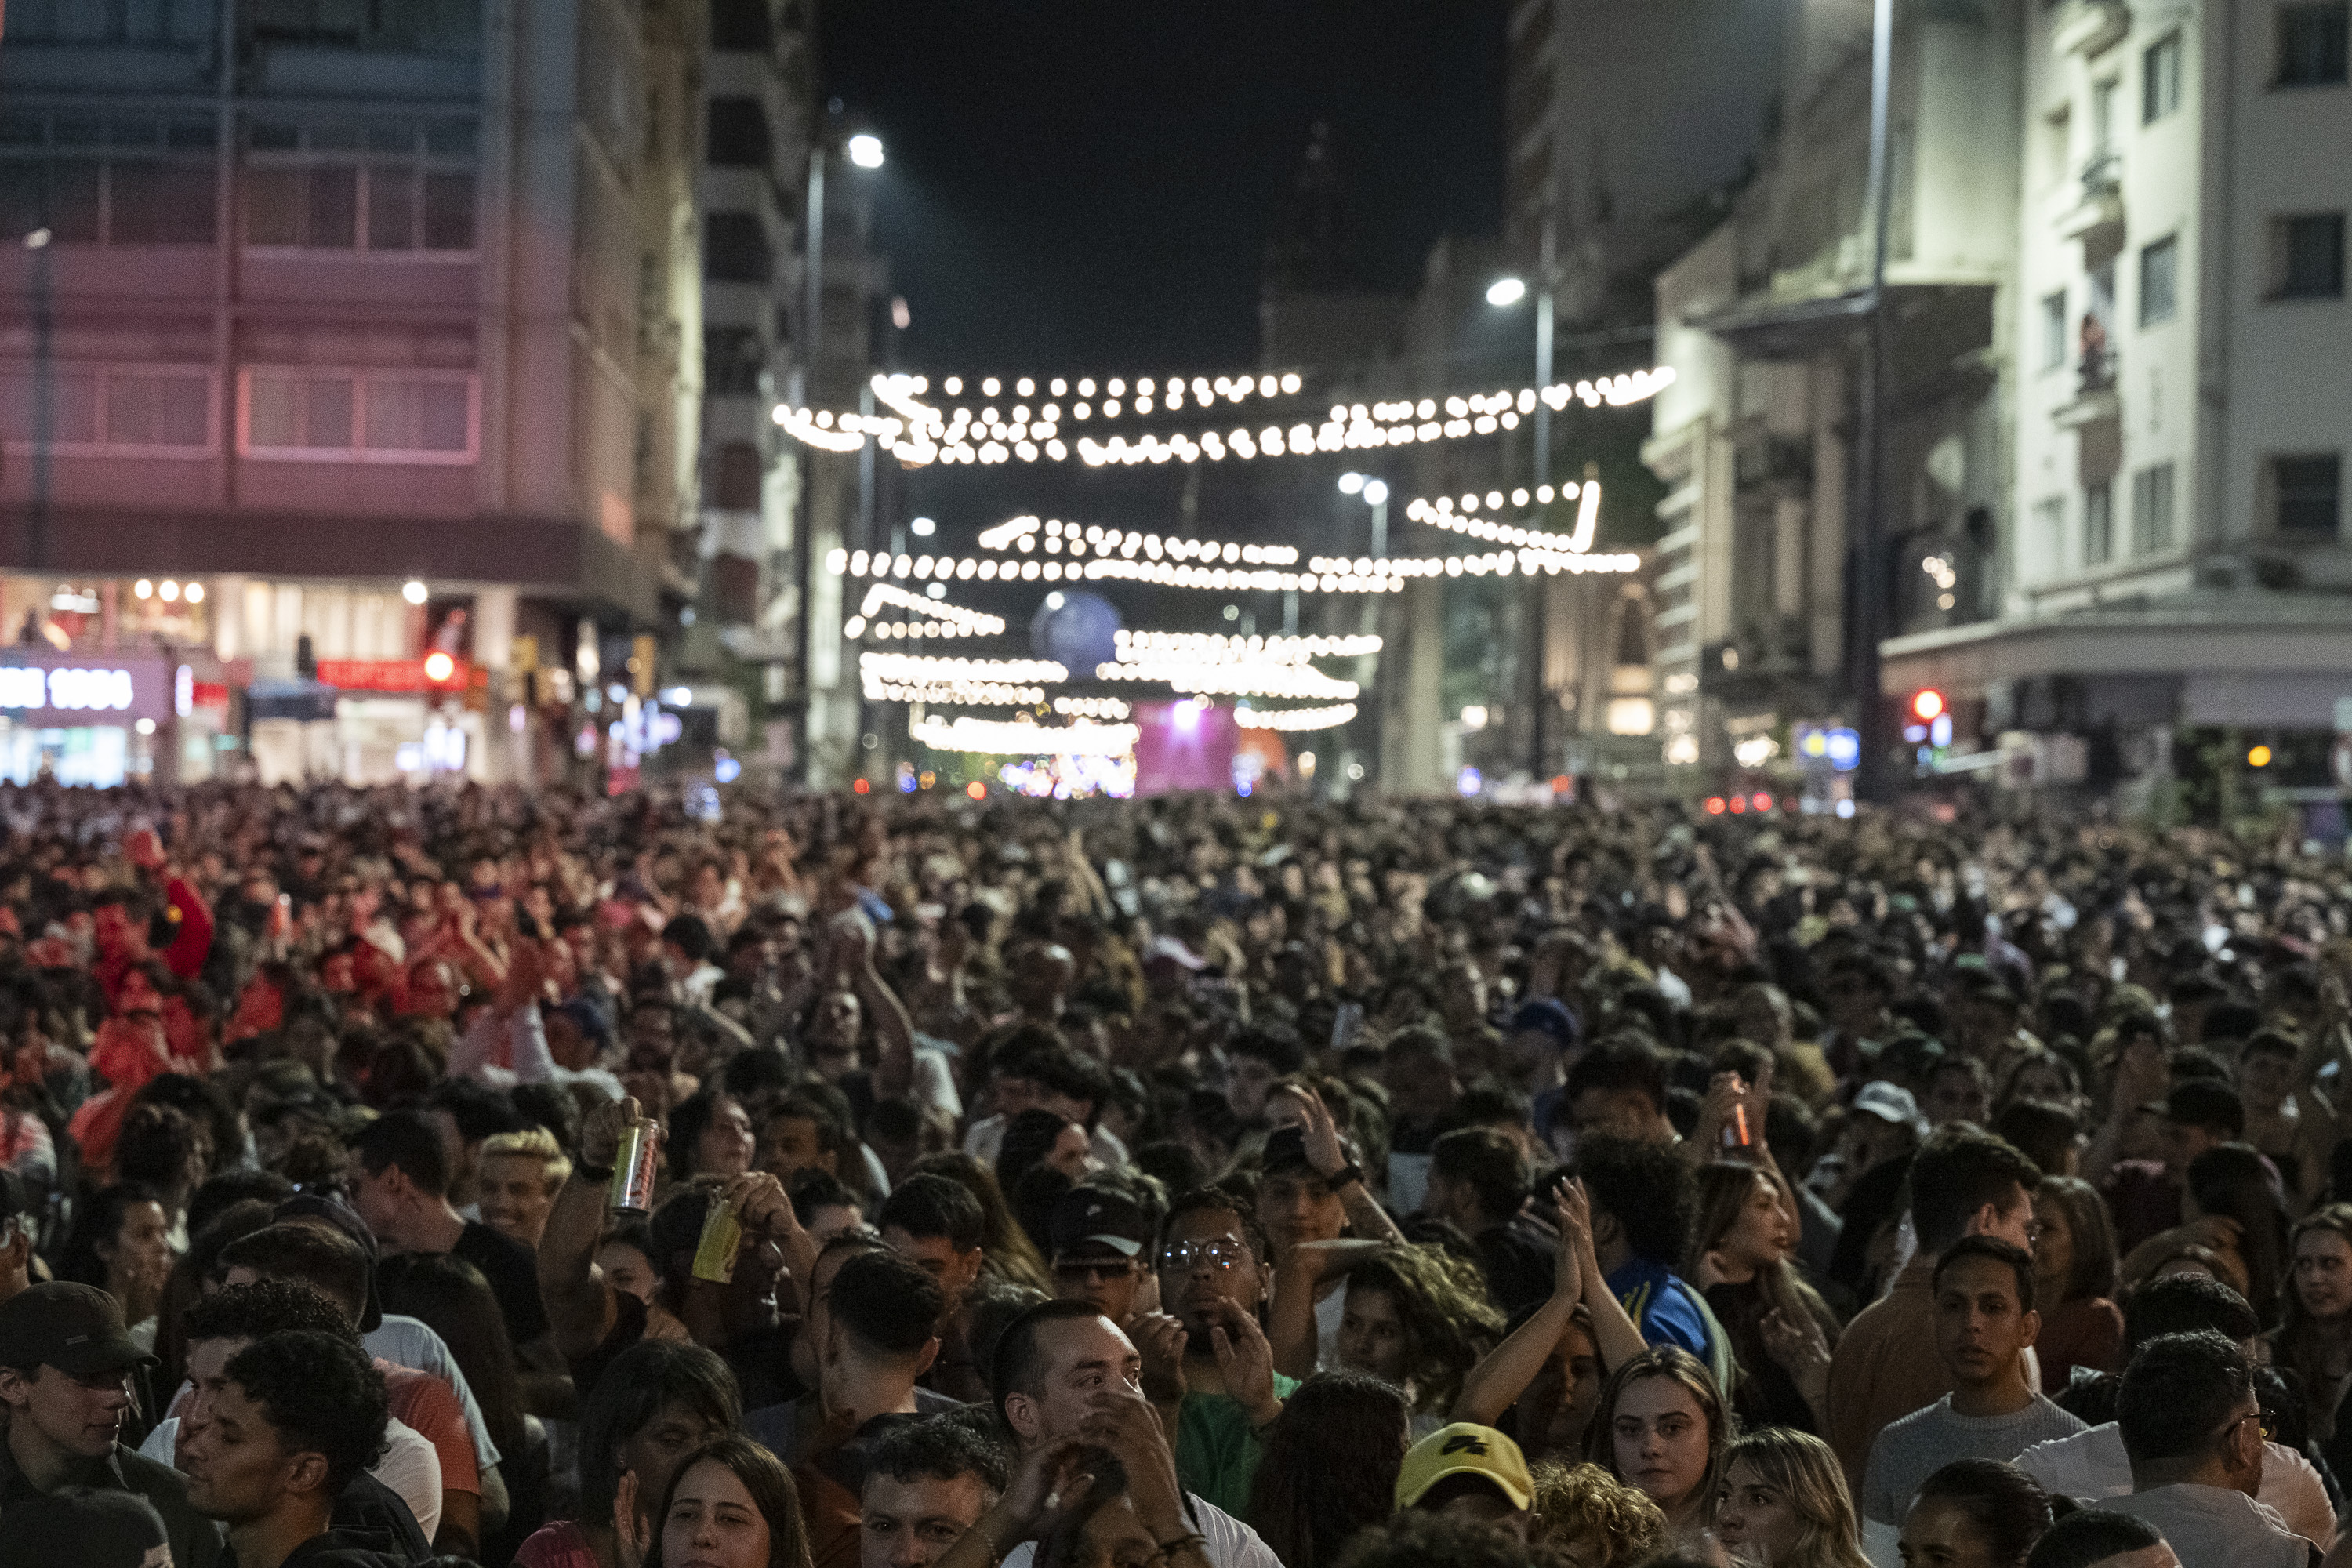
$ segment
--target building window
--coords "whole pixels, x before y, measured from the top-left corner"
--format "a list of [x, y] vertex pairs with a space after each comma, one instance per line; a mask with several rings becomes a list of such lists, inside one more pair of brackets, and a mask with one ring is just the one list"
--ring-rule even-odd
[[2104, 480], [2085, 487], [2084, 494], [2084, 559], [2085, 566], [2099, 566], [2112, 559], [2114, 544], [2111, 483]]
[[2134, 554], [2145, 555], [2171, 549], [2174, 542], [2174, 466], [2168, 462], [2139, 470], [2134, 479], [2132, 528]]
[[2067, 291], [2063, 289], [2042, 298], [2041, 305], [2041, 368], [2046, 371], [2063, 368], [2067, 362], [2070, 336], [2067, 311]]
[[104, 245], [212, 244], [215, 238], [215, 131], [209, 121], [34, 114], [0, 117], [0, 234], [15, 239], [46, 226], [58, 243]]
[[772, 47], [773, 33], [768, 0], [714, 0], [710, 12], [710, 47], [719, 49], [765, 52]]
[[750, 442], [735, 441], [721, 444], [717, 449], [712, 473], [711, 503], [717, 510], [742, 511], [758, 510], [765, 474], [759, 448]]
[[765, 357], [756, 331], [740, 327], [709, 327], [704, 331], [704, 391], [706, 395], [758, 395]]
[[475, 244], [475, 184], [471, 127], [255, 124], [248, 131], [251, 153], [242, 179], [244, 243], [255, 248], [357, 251], [383, 254], [471, 253]]
[[2182, 37], [2178, 31], [2145, 49], [2143, 57], [2143, 122], [2151, 124], [2179, 109], [2182, 72]]
[[2337, 213], [2287, 216], [2272, 220], [2273, 282], [2271, 298], [2284, 300], [2343, 299], [2346, 270], [2346, 215]]
[[2352, 6], [2344, 0], [2300, 0], [2279, 6], [2277, 14], [2278, 55], [2275, 86], [2307, 86], [2342, 84], [2347, 80], [2347, 20], [2352, 18]]
[[[211, 450], [216, 442], [211, 374], [199, 366], [55, 364], [49, 369], [49, 440], [52, 452], [71, 455], [185, 457]], [[0, 363], [0, 445], [27, 450], [37, 438], [35, 414], [38, 373], [31, 363]]]
[[462, 372], [257, 367], [240, 373], [239, 452], [245, 456], [316, 461], [464, 463], [475, 460], [478, 420], [476, 377]]
[[709, 163], [719, 166], [766, 168], [772, 160], [772, 137], [765, 108], [756, 97], [726, 97], [710, 99], [707, 110], [707, 155]]
[[2339, 529], [2341, 502], [2341, 457], [2337, 453], [2320, 456], [2277, 457], [2271, 460], [2271, 477], [2274, 495], [2276, 529], [2279, 533], [2304, 539], [2336, 538]]
[[714, 212], [706, 216], [704, 231], [705, 276], [708, 280], [767, 284], [772, 279], [772, 255], [764, 228], [756, 214], [737, 212]]
[[2141, 251], [2139, 275], [2139, 321], [2143, 328], [2172, 320], [2177, 313], [2177, 297], [2179, 246], [2177, 236], [2169, 236], [2146, 246]]

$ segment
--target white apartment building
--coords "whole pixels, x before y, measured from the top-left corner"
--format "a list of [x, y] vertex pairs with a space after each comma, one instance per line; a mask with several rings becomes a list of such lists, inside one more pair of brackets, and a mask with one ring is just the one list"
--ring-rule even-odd
[[2336, 730], [2337, 698], [2352, 694], [2352, 556], [2344, 534], [2344, 463], [2352, 443], [2352, 307], [2346, 302], [2346, 221], [2352, 205], [2352, 108], [2346, 0], [2031, 0], [2025, 16], [2017, 300], [2004, 352], [2014, 369], [2013, 489], [2005, 509], [1997, 614], [1976, 624], [1921, 630], [1885, 644], [1886, 691], [1929, 687], [1982, 700], [1984, 741], [2063, 736], [2093, 743], [2041, 752], [2089, 758], [2095, 788], [2167, 777], [2176, 725], [2286, 732]]

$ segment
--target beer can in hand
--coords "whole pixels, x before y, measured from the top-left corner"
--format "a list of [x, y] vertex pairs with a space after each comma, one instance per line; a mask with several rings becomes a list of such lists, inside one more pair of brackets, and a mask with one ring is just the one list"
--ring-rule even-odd
[[692, 1279], [722, 1285], [730, 1282], [743, 1227], [730, 1203], [723, 1196], [713, 1194], [691, 1267]]
[[631, 1122], [621, 1134], [616, 1149], [608, 1207], [614, 1213], [636, 1215], [650, 1214], [658, 1169], [658, 1142], [649, 1121]]

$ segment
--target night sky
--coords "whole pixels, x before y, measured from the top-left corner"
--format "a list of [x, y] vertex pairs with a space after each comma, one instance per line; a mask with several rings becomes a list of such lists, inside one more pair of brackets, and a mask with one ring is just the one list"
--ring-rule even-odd
[[[1499, 233], [1503, 187], [1505, 18], [1502, 0], [1189, 0], [1150, 6], [1129, 0], [830, 0], [823, 5], [822, 77], [846, 129], [871, 129], [887, 142], [887, 165], [869, 175], [876, 204], [876, 241], [911, 310], [911, 328], [876, 350], [881, 363], [932, 374], [1156, 375], [1258, 369], [1258, 308], [1268, 245], [1317, 121], [1328, 122], [1342, 177], [1345, 282], [1408, 296], [1440, 236]], [[877, 523], [928, 513], [940, 523], [931, 547], [964, 553], [978, 529], [1024, 511], [1164, 532], [1181, 531], [1181, 467], [1093, 471], [1074, 461], [885, 475]], [[1294, 497], [1273, 494], [1282, 461], [1202, 466], [1198, 532], [1361, 550], [1362, 508], [1321, 489], [1305, 516]], [[1105, 584], [1130, 625], [1221, 629], [1222, 596]], [[1016, 637], [1042, 594], [968, 584], [956, 599], [1013, 617]], [[1277, 595], [1239, 596], [1260, 631], [1279, 630]]]

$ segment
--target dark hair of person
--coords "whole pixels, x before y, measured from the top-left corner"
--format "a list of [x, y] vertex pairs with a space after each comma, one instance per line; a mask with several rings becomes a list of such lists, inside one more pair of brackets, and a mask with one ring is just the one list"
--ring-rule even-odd
[[709, 1441], [682, 1458], [673, 1471], [667, 1492], [655, 1514], [652, 1547], [646, 1557], [646, 1568], [663, 1568], [662, 1543], [663, 1523], [668, 1517], [679, 1486], [693, 1468], [707, 1462], [722, 1465], [744, 1485], [770, 1531], [768, 1568], [811, 1568], [811, 1552], [796, 1486], [782, 1461], [766, 1447], [739, 1434], [731, 1433]]
[[2057, 1170], [2067, 1156], [2079, 1147], [2082, 1128], [2074, 1111], [2047, 1100], [2020, 1099], [2009, 1101], [1994, 1114], [1990, 1129], [1994, 1134], [2019, 1150], [2046, 1173]]
[[2021, 1185], [2028, 1198], [2040, 1183], [2042, 1173], [2026, 1156], [2002, 1140], [1962, 1122], [1937, 1129], [1914, 1156], [1909, 1177], [1913, 1222], [1920, 1252], [1932, 1255], [1943, 1251], [1965, 1235], [1969, 1222], [1989, 1204], [1998, 1211], [2009, 1203]]
[[1454, 1258], [1436, 1247], [1386, 1247], [1349, 1270], [1343, 1290], [1378, 1292], [1390, 1300], [1403, 1327], [1406, 1344], [1406, 1374], [1421, 1411], [1442, 1414], [1450, 1410], [1467, 1373], [1504, 1334], [1504, 1317], [1486, 1299], [1484, 1279], [1476, 1266]]
[[2245, 1121], [2243, 1101], [2223, 1078], [2192, 1078], [2176, 1080], [2164, 1100], [2164, 1115], [2168, 1121], [2215, 1133], [2227, 1142], [2242, 1139]]
[[307, 1223], [278, 1222], [237, 1239], [222, 1249], [219, 1261], [225, 1270], [248, 1267], [264, 1278], [288, 1279], [309, 1285], [348, 1309], [355, 1322], [364, 1309], [373, 1270], [365, 1251], [346, 1235]]
[[514, 1352], [498, 1299], [483, 1276], [470, 1262], [450, 1255], [423, 1255], [401, 1259], [383, 1270], [379, 1286], [383, 1310], [419, 1319], [442, 1337], [476, 1398], [493, 1442], [503, 1452], [520, 1453], [526, 1445], [526, 1405]]
[[2205, 1150], [2191, 1160], [2186, 1172], [2188, 1191], [2202, 1215], [2224, 1216], [2237, 1223], [2240, 1256], [2246, 1267], [2249, 1284], [2248, 1303], [2262, 1321], [2272, 1321], [2277, 1292], [2287, 1281], [2289, 1221], [2273, 1184], [2274, 1178], [2268, 1163], [2252, 1145], [2231, 1142]]
[[450, 1180], [448, 1154], [438, 1128], [425, 1112], [413, 1110], [389, 1110], [362, 1128], [350, 1141], [351, 1148], [370, 1175], [379, 1175], [389, 1167], [398, 1166], [412, 1185], [428, 1196], [446, 1196]]
[[1016, 1115], [1006, 1126], [993, 1171], [1001, 1187], [1010, 1193], [1017, 1188], [1023, 1175], [1045, 1163], [1069, 1121], [1056, 1111], [1034, 1107]]
[[943, 1174], [918, 1173], [908, 1176], [887, 1197], [875, 1221], [877, 1228], [886, 1232], [896, 1226], [916, 1240], [942, 1236], [957, 1252], [968, 1252], [983, 1245], [986, 1220], [978, 1199], [964, 1185]]
[[2067, 1279], [2060, 1283], [2061, 1300], [2053, 1306], [2112, 1296], [2116, 1286], [2117, 1249], [2112, 1220], [2103, 1195], [2091, 1184], [2073, 1176], [2045, 1175], [2037, 1190], [2037, 1198], [2063, 1212], [2073, 1249], [2073, 1267]]
[[1672, 1268], [1682, 1263], [1697, 1209], [1696, 1182], [1687, 1162], [1672, 1145], [1612, 1137], [1587, 1139], [1577, 1151], [1576, 1173], [1587, 1187], [1593, 1204], [1615, 1219], [1630, 1249], [1636, 1257]]
[[912, 1357], [932, 1340], [947, 1302], [939, 1280], [918, 1264], [892, 1250], [862, 1250], [840, 1265], [825, 1295], [829, 1320], [873, 1352], [898, 1358]]
[[1433, 1142], [1430, 1173], [1469, 1184], [1490, 1224], [1505, 1224], [1517, 1213], [1527, 1193], [1528, 1171], [1518, 1145], [1492, 1127], [1470, 1126], [1444, 1133]]
[[984, 1279], [966, 1294], [961, 1312], [967, 1347], [974, 1367], [983, 1374], [992, 1367], [998, 1340], [1009, 1324], [1027, 1310], [1050, 1299], [1045, 1293], [1023, 1284]]
[[172, 1105], [149, 1101], [132, 1105], [123, 1119], [114, 1149], [113, 1172], [118, 1182], [147, 1186], [160, 1193], [172, 1194], [193, 1184], [194, 1157], [201, 1147], [209, 1147], [209, 1134], [186, 1112]]
[[1245, 1027], [1238, 1032], [1225, 1047], [1229, 1055], [1245, 1056], [1267, 1064], [1278, 1077], [1301, 1071], [1305, 1064], [1305, 1051], [1296, 1031], [1284, 1026]]
[[145, 1202], [163, 1205], [162, 1194], [154, 1188], [142, 1183], [117, 1183], [100, 1190], [83, 1202], [57, 1270], [60, 1279], [104, 1289], [110, 1268], [100, 1248], [114, 1248], [130, 1209]]
[[2160, 1336], [2140, 1345], [2126, 1366], [2116, 1397], [2116, 1416], [2126, 1451], [2135, 1462], [2183, 1458], [2204, 1452], [2216, 1443], [2234, 1407], [2253, 1392], [2250, 1363], [2238, 1344], [2209, 1331]]
[[1181, 1194], [1171, 1200], [1161, 1223], [1153, 1253], [1153, 1263], [1156, 1268], [1159, 1252], [1167, 1246], [1179, 1222], [1193, 1213], [1231, 1213], [1235, 1218], [1239, 1232], [1262, 1267], [1270, 1258], [1270, 1243], [1249, 1199], [1222, 1187], [1210, 1187]]
[[[1395, 1514], [1360, 1533], [1339, 1558], [1338, 1568], [1428, 1568], [1433, 1563], [1449, 1568], [1532, 1568], [1538, 1560], [1520, 1539], [1501, 1527], [1416, 1509]], [[1649, 1559], [1649, 1568], [1706, 1568], [1695, 1560], [1661, 1557]]]
[[2026, 1560], [2026, 1568], [2092, 1568], [2107, 1559], [2164, 1543], [2162, 1534], [2147, 1522], [2133, 1515], [2116, 1510], [2093, 1508], [2078, 1509], [2055, 1521], [2034, 1544]]
[[796, 1177], [789, 1195], [796, 1216], [804, 1226], [810, 1223], [815, 1210], [827, 1206], [856, 1207], [864, 1212], [860, 1197], [830, 1173], [812, 1169], [803, 1171]]
[[887, 1433], [874, 1447], [866, 1470], [869, 1478], [878, 1474], [902, 1483], [925, 1479], [949, 1481], [969, 1474], [978, 1479], [992, 1504], [1009, 1482], [1010, 1458], [982, 1413], [967, 1407], [898, 1426]]
[[1663, 1110], [1666, 1105], [1667, 1072], [1665, 1058], [1657, 1047], [1635, 1035], [1621, 1033], [1600, 1039], [1589, 1048], [1570, 1073], [1565, 1089], [1565, 1100], [1571, 1103], [1587, 1090], [1633, 1091], [1645, 1095], [1655, 1110]]
[[222, 1288], [191, 1303], [182, 1315], [184, 1342], [189, 1343], [222, 1339], [257, 1340], [274, 1332], [297, 1330], [327, 1334], [357, 1344], [360, 1337], [348, 1314], [332, 1300], [307, 1285], [287, 1280], [258, 1280]]
[[1617, 1468], [1613, 1435], [1614, 1415], [1627, 1386], [1649, 1377], [1667, 1379], [1685, 1389], [1700, 1410], [1707, 1426], [1708, 1465], [1697, 1494], [1705, 1518], [1711, 1520], [1723, 1473], [1726, 1450], [1732, 1436], [1727, 1405], [1706, 1364], [1680, 1347], [1655, 1345], [1624, 1362], [1610, 1374], [1586, 1435], [1587, 1458], [1622, 1481], [1627, 1479]]
[[289, 1329], [257, 1339], [228, 1362], [224, 1375], [262, 1408], [286, 1452], [320, 1452], [328, 1461], [323, 1496], [331, 1499], [383, 1454], [391, 1411], [384, 1380], [365, 1351], [353, 1339]]
[[455, 1077], [439, 1083], [427, 1099], [426, 1109], [449, 1114], [463, 1142], [475, 1144], [499, 1133], [519, 1131], [522, 1123], [509, 1094], [472, 1077]]
[[1358, 1531], [1388, 1519], [1394, 1510], [1396, 1483], [1408, 1441], [1409, 1407], [1402, 1392], [1379, 1379], [1345, 1370], [1315, 1373], [1294, 1392], [1263, 1441], [1262, 1456], [1251, 1484], [1247, 1520], [1286, 1568], [1331, 1568]]
[[719, 1101], [737, 1098], [723, 1088], [707, 1085], [675, 1107], [670, 1112], [665, 1146], [667, 1152], [670, 1179], [677, 1182], [688, 1181], [698, 1173], [694, 1164], [701, 1136], [719, 1114]]
[[[2240, 1343], [2261, 1332], [2261, 1322], [2241, 1294], [2221, 1280], [2204, 1276], [2179, 1275], [2147, 1280], [2132, 1290], [2124, 1305], [2126, 1358], [2146, 1342], [2167, 1335], [2210, 1331]], [[2290, 1296], [2289, 1323], [2292, 1327], [2295, 1299]]]
[[155, 1379], [158, 1386], [175, 1387], [184, 1375], [186, 1342], [182, 1316], [185, 1308], [204, 1296], [208, 1286], [219, 1283], [219, 1254], [230, 1242], [271, 1225], [271, 1204], [249, 1197], [229, 1204], [199, 1229], [191, 1221], [191, 1240], [187, 1252], [176, 1259], [165, 1281], [158, 1309], [155, 1352], [160, 1363]]
[[1975, 1235], [1963, 1237], [1941, 1252], [1931, 1274], [1931, 1288], [1939, 1292], [1944, 1277], [1958, 1263], [1970, 1258], [1984, 1258], [2007, 1267], [2013, 1274], [2020, 1312], [2034, 1310], [2034, 1268], [2032, 1255], [2010, 1242], [1991, 1236]]
[[929, 1155], [915, 1163], [914, 1173], [938, 1173], [962, 1184], [980, 1202], [983, 1216], [982, 1244], [988, 1270], [1000, 1277], [1051, 1294], [1052, 1279], [1041, 1251], [1021, 1227], [992, 1169], [977, 1157], [958, 1150]]
[[251, 1200], [272, 1205], [293, 1193], [293, 1183], [272, 1170], [238, 1168], [215, 1173], [198, 1185], [189, 1198], [184, 1222], [192, 1238], [220, 1215], [237, 1204]]
[[1046, 1359], [1040, 1346], [1041, 1331], [1052, 1324], [1090, 1321], [1103, 1316], [1097, 1308], [1085, 1301], [1049, 1299], [1024, 1310], [1002, 1328], [989, 1361], [989, 1385], [1001, 1419], [1008, 1394], [1019, 1393], [1034, 1397], [1042, 1394]]
[[2037, 1542], [2051, 1526], [2053, 1515], [2049, 1494], [2031, 1477], [2013, 1464], [1986, 1459], [1962, 1459], [1937, 1469], [1920, 1488], [1914, 1507], [1932, 1501], [1949, 1504], [1961, 1511], [1984, 1543], [1989, 1562], [1996, 1568], [2020, 1568]]
[[741, 1425], [740, 1397], [734, 1374], [716, 1352], [698, 1343], [663, 1340], [642, 1340], [614, 1359], [599, 1378], [582, 1408], [579, 1438], [580, 1518], [583, 1524], [610, 1526], [621, 1470], [620, 1452], [624, 1444], [670, 1404], [681, 1405], [703, 1419], [733, 1430]]

